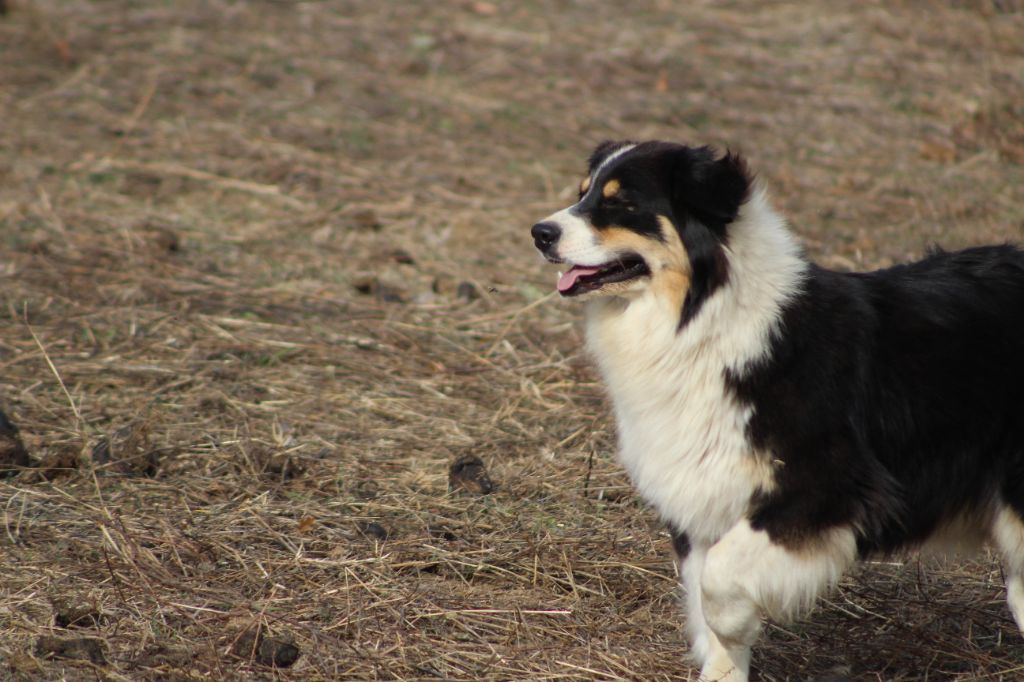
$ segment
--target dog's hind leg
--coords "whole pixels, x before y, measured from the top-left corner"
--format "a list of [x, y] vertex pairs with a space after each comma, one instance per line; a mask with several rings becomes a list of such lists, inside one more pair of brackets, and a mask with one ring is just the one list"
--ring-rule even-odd
[[996, 514], [992, 529], [993, 540], [1002, 554], [1006, 569], [1006, 584], [1008, 605], [1019, 629], [1024, 633], [1024, 519], [1007, 504]]
[[787, 620], [810, 608], [821, 593], [835, 584], [857, 555], [854, 533], [848, 528], [834, 528], [796, 548], [774, 543], [766, 531], [753, 529], [745, 519], [728, 531], [707, 553], [701, 577], [703, 613], [710, 630], [709, 649], [701, 674], [702, 682], [721, 681], [740, 682], [748, 679], [751, 647], [759, 634], [762, 614], [778, 620]]
[[703, 614], [701, 595], [701, 576], [705, 559], [706, 547], [692, 544], [688, 536], [674, 528], [670, 528], [679, 579], [684, 592], [687, 631], [691, 657], [698, 666], [703, 665], [708, 653], [710, 633]]

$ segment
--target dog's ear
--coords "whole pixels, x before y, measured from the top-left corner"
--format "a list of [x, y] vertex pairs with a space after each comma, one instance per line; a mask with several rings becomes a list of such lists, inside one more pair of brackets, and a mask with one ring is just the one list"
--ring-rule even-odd
[[669, 157], [671, 166], [671, 202], [674, 222], [679, 232], [691, 266], [691, 275], [679, 323], [680, 330], [696, 315], [709, 297], [729, 280], [729, 264], [724, 249], [729, 237], [727, 227], [737, 216], [742, 205], [748, 197], [752, 181], [745, 162], [740, 156], [727, 152], [721, 159], [711, 147], [680, 147], [673, 150]]
[[588, 160], [588, 168], [591, 173], [614, 152], [623, 147], [634, 143], [627, 141], [620, 141], [606, 140], [597, 145]]
[[720, 236], [724, 236], [724, 228], [735, 219], [742, 204], [747, 200], [753, 181], [744, 158], [729, 151], [720, 159], [711, 147], [695, 148], [682, 148], [674, 161], [673, 185], [673, 202], [680, 214], [694, 218]]

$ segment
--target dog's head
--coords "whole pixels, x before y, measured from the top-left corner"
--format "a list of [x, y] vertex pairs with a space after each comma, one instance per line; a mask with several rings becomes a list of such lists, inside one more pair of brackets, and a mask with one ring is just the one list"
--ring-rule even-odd
[[532, 226], [535, 245], [547, 260], [570, 266], [558, 279], [557, 290], [565, 297], [634, 296], [650, 291], [674, 298], [681, 312], [680, 325], [692, 318], [709, 295], [728, 280], [729, 272], [725, 249], [729, 239], [729, 228], [749, 194], [752, 180], [741, 157], [729, 153], [720, 157], [709, 147], [692, 147], [656, 141], [640, 143], [604, 142], [590, 156], [588, 173], [581, 183], [577, 202]]

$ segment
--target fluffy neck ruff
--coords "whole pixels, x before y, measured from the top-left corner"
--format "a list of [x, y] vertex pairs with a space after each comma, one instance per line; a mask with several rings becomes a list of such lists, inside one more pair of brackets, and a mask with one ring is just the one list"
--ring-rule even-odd
[[620, 457], [642, 496], [656, 507], [664, 519], [694, 536], [710, 540], [719, 536], [745, 514], [752, 494], [773, 488], [771, 458], [752, 453], [745, 431], [752, 409], [739, 403], [726, 385], [726, 373], [741, 373], [768, 355], [787, 301], [799, 293], [809, 265], [783, 219], [770, 206], [763, 190], [756, 187], [730, 227], [726, 252], [729, 270], [728, 282], [712, 293], [696, 315], [680, 330], [678, 296], [668, 296], [652, 287], [632, 297], [595, 299], [587, 305], [587, 343], [605, 379], [614, 406], [620, 444]]
[[[681, 329], [677, 330], [680, 312], [676, 307], [677, 297], [667, 297], [652, 289], [628, 298], [597, 298], [587, 304], [588, 339], [600, 362], [609, 355], [634, 356], [642, 347], [652, 362], [665, 355], [678, 356], [697, 353], [732, 371], [740, 371], [750, 363], [762, 359], [769, 348], [771, 335], [777, 331], [782, 310], [788, 301], [799, 292], [809, 266], [801, 248], [782, 217], [771, 208], [764, 189], [756, 186], [729, 229], [729, 240], [724, 249], [728, 264], [728, 282], [713, 293], [693, 319]], [[641, 341], [640, 346], [608, 347], [599, 343], [604, 330], [616, 326], [636, 341]]]

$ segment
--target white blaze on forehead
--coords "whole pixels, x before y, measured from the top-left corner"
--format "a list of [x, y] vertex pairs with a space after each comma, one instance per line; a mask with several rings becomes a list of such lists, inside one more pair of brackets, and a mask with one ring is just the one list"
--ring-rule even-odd
[[602, 170], [615, 160], [637, 146], [634, 144], [627, 144], [614, 151], [600, 163], [597, 169], [592, 173], [592, 177], [596, 179], [600, 174]]
[[591, 228], [587, 221], [583, 220], [575, 209], [596, 186], [596, 181], [603, 170], [612, 162], [636, 146], [635, 144], [627, 144], [611, 153], [607, 158], [602, 161], [594, 171], [585, 181], [588, 185], [584, 191], [584, 195], [575, 204], [548, 217], [543, 221], [557, 224], [562, 229], [562, 236], [559, 250], [563, 258], [584, 264], [571, 258], [570, 253], [576, 252], [581, 249], [597, 247], [597, 241]]
[[585, 181], [587, 186], [582, 188], [583, 194], [580, 198], [577, 204], [583, 201], [593, 190], [602, 171], [606, 168], [613, 162], [624, 154], [636, 147], [636, 144], [626, 144], [613, 152], [600, 163], [588, 177]]

